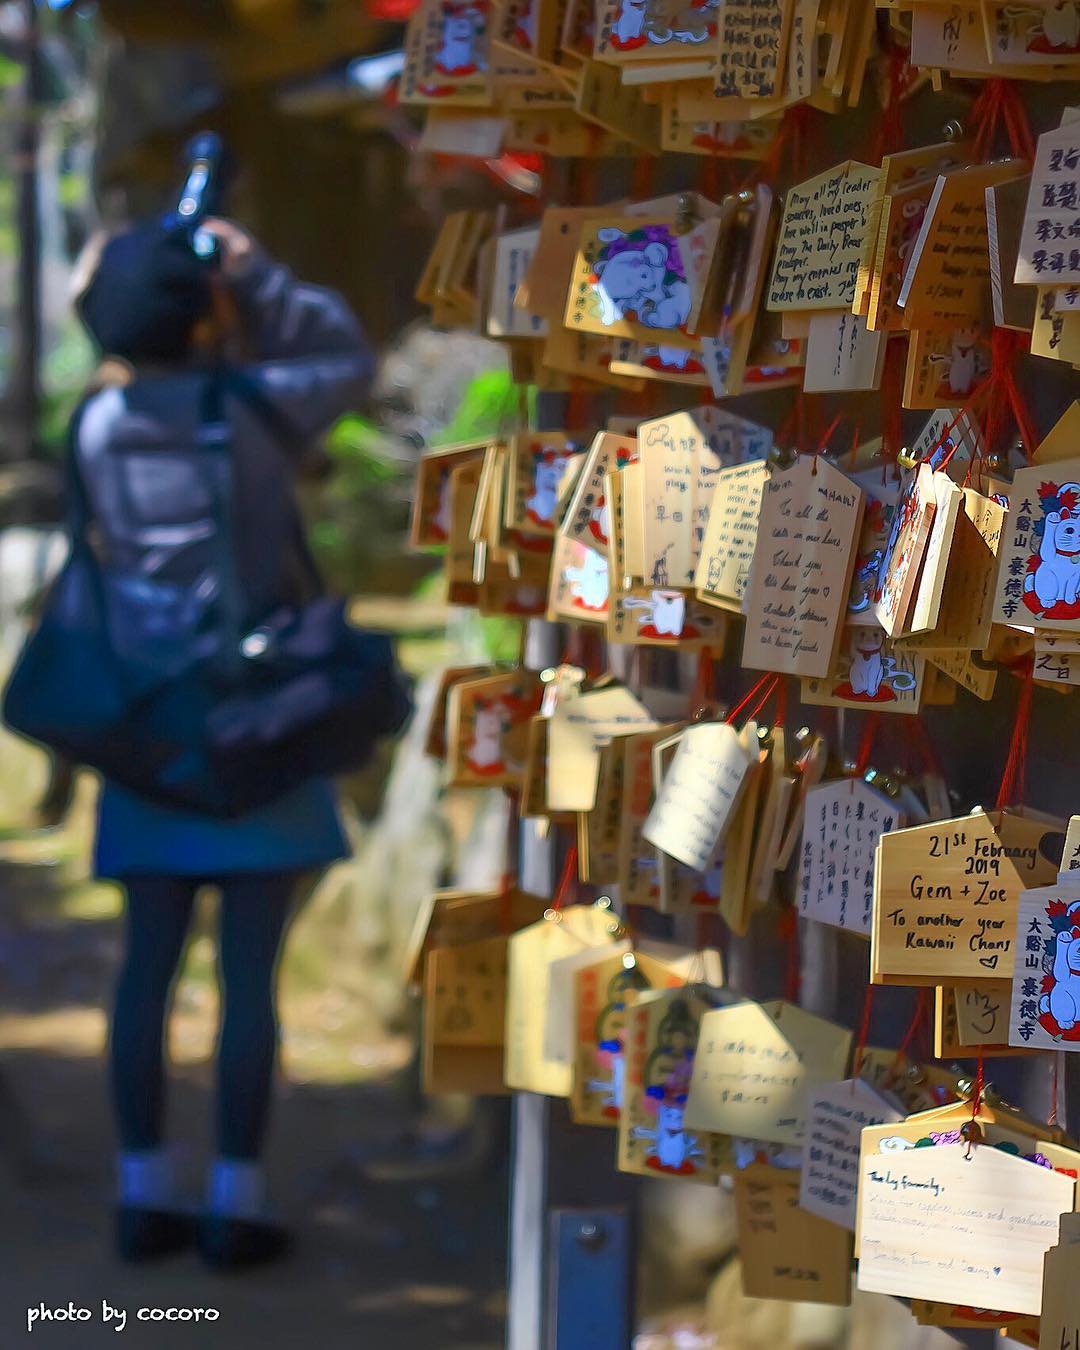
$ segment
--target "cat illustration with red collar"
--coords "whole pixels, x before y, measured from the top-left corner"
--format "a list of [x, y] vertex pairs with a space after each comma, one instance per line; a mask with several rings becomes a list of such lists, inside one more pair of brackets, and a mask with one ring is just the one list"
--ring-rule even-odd
[[1025, 604], [1039, 617], [1061, 620], [1080, 617], [1080, 483], [1061, 484], [1045, 483], [1040, 486], [1039, 498], [1045, 519], [1035, 527], [1033, 538], [1039, 541], [1038, 553], [1029, 560], [1024, 596]]
[[1026, 45], [1029, 52], [1051, 55], [1067, 55], [1080, 52], [1080, 7], [1075, 0], [1051, 0], [1045, 9], [1031, 15], [1035, 20], [1029, 30], [1029, 37]]
[[533, 490], [526, 503], [526, 519], [534, 525], [550, 530], [558, 503], [558, 493], [562, 478], [570, 459], [570, 453], [553, 448], [541, 446], [533, 449]]
[[[441, 40], [432, 68], [436, 76], [458, 80], [485, 71], [486, 65], [483, 48], [487, 21], [485, 0], [443, 0], [440, 19]], [[429, 98], [446, 97], [454, 92], [456, 85], [435, 81], [430, 81], [420, 86], [420, 92]]]

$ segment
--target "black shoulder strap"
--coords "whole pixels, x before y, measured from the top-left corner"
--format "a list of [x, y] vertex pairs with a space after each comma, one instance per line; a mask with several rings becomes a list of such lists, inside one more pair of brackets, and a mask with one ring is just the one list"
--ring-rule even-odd
[[84, 413], [93, 395], [82, 398], [73, 412], [68, 424], [66, 444], [66, 518], [68, 531], [72, 544], [84, 544], [92, 512], [88, 495], [79, 464], [78, 439]]
[[[231, 394], [248, 407], [259, 419], [288, 460], [296, 458], [297, 431], [253, 378], [243, 369], [228, 367], [223, 369], [217, 379], [211, 379], [210, 384], [217, 386], [219, 399], [225, 393]], [[309, 545], [303, 520], [298, 509], [294, 509], [294, 547], [316, 593], [321, 594], [325, 591], [325, 582]]]

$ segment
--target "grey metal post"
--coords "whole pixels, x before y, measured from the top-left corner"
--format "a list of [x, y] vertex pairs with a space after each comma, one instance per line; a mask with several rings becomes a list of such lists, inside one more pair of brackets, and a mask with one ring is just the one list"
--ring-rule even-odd
[[[548, 1098], [530, 1093], [514, 1092], [512, 1108], [512, 1151], [510, 1208], [509, 1284], [506, 1350], [540, 1350], [543, 1315], [549, 1104]], [[519, 840], [521, 885], [532, 894], [551, 895], [554, 887], [554, 838], [538, 830], [536, 821], [523, 820]], [[558, 658], [559, 631], [557, 625], [541, 620], [531, 620], [526, 634], [524, 666], [536, 671], [554, 664]]]

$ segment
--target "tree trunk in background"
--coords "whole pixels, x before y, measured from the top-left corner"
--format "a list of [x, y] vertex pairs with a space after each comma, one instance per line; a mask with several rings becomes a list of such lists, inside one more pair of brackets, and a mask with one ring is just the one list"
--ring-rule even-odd
[[35, 447], [40, 400], [41, 309], [40, 294], [40, 229], [38, 195], [39, 118], [41, 97], [40, 53], [36, 0], [19, 0], [23, 25], [23, 73], [15, 107], [14, 162], [16, 198], [15, 224], [18, 252], [11, 375], [7, 393], [8, 433], [2, 452], [5, 458], [17, 461], [30, 459]]

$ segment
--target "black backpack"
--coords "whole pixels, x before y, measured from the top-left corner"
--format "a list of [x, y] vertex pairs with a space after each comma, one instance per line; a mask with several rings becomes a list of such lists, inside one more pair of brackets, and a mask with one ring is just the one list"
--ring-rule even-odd
[[193, 641], [190, 615], [200, 609], [198, 599], [172, 584], [134, 602], [130, 581], [100, 565], [87, 539], [90, 512], [75, 453], [78, 414], [70, 438], [69, 558], [50, 591], [41, 618], [17, 662], [4, 697], [4, 718], [12, 728], [155, 802], [223, 817], [239, 815], [272, 801], [311, 777], [356, 770], [368, 760], [378, 739], [401, 730], [412, 707], [407, 683], [397, 666], [390, 637], [350, 626], [340, 600], [326, 596], [297, 512], [289, 542], [309, 576], [314, 599], [275, 608], [254, 625], [245, 623], [230, 542], [231, 435], [223, 408], [230, 392], [254, 409], [277, 441], [292, 435], [257, 387], [237, 370], [221, 369], [209, 375], [201, 447], [214, 446], [216, 522], [221, 582], [219, 601]]

